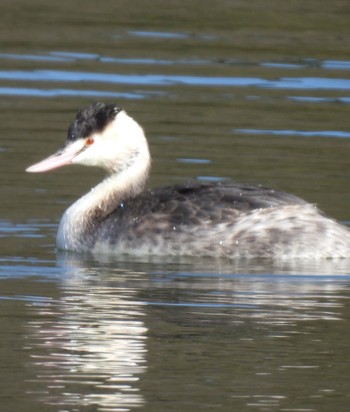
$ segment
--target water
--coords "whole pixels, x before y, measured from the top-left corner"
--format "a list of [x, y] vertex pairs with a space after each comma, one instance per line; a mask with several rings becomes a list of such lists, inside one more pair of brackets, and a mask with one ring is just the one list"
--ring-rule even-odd
[[349, 301], [350, 265], [348, 260], [315, 262], [293, 261], [276, 264], [263, 260], [233, 261], [206, 259], [131, 259], [126, 256], [96, 258], [57, 253], [54, 243], [59, 219], [64, 209], [103, 176], [99, 171], [76, 167], [36, 176], [25, 174], [24, 168], [56, 150], [64, 142], [66, 130], [78, 108], [95, 100], [117, 101], [146, 128], [154, 161], [150, 186], [174, 183], [193, 178], [208, 181], [235, 180], [278, 188], [308, 199], [339, 220], [349, 223], [349, 179], [348, 142], [350, 130], [349, 110], [348, 5], [346, 1], [264, 2], [221, 1], [214, 5], [207, 1], [150, 2], [127, 2], [61, 1], [59, 6], [47, 2], [18, 0], [3, 4], [0, 29], [2, 41], [0, 56], [0, 172], [3, 180], [0, 200], [0, 279], [1, 333], [0, 411], [196, 411], [200, 410], [245, 411], [348, 411], [349, 399], [348, 383]]

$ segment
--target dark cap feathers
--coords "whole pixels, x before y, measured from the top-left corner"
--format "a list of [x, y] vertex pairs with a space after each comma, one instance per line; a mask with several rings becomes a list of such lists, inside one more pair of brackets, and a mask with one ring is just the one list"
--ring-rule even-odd
[[116, 116], [122, 109], [114, 104], [108, 104], [97, 102], [92, 104], [78, 112], [77, 116], [73, 123], [69, 126], [67, 134], [67, 140], [72, 141], [76, 140], [80, 138], [85, 138], [90, 136], [94, 133], [102, 132], [109, 123], [114, 120]]

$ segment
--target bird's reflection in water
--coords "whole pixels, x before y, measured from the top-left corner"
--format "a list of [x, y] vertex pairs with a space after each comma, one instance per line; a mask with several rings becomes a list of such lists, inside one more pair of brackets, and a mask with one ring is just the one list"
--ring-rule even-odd
[[[42, 403], [58, 405], [63, 409], [73, 406], [72, 410], [91, 407], [98, 411], [126, 411], [145, 404], [140, 379], [155, 380], [149, 386], [158, 390], [172, 393], [174, 382], [182, 388], [195, 379], [183, 353], [192, 353], [194, 346], [201, 345], [202, 353], [210, 353], [197, 367], [207, 370], [212, 368], [213, 360], [222, 349], [231, 355], [232, 347], [238, 348], [244, 336], [257, 342], [263, 335], [276, 337], [276, 347], [280, 348], [278, 338], [290, 339], [297, 332], [300, 321], [334, 320], [343, 319], [343, 291], [349, 284], [349, 261], [289, 261], [278, 264], [263, 260], [234, 261], [209, 259], [170, 259], [138, 260], [120, 256], [117, 261], [105, 255], [98, 260], [63, 254], [58, 263], [62, 276], [59, 298], [46, 301], [40, 300], [30, 321], [27, 347], [32, 355], [32, 365], [36, 376], [34, 382], [36, 393]], [[168, 377], [169, 386], [160, 388], [163, 379], [164, 357], [182, 370], [180, 378]], [[239, 337], [232, 346], [232, 331], [238, 329]], [[167, 336], [167, 345], [150, 337]], [[181, 350], [177, 346], [178, 339], [172, 340], [173, 336], [183, 336]], [[152, 373], [145, 376], [147, 366]], [[226, 362], [218, 370], [226, 369]], [[184, 344], [190, 345], [184, 352]], [[261, 362], [258, 355], [255, 363]]]
[[78, 408], [93, 405], [97, 406], [97, 410], [110, 411], [127, 411], [144, 403], [138, 387], [138, 380], [146, 368], [146, 328], [143, 321], [143, 305], [134, 301], [135, 290], [128, 287], [120, 287], [120, 283], [100, 282], [104, 275], [103, 270], [97, 271], [87, 267], [81, 262], [73, 259], [63, 262], [66, 275], [62, 282], [62, 291], [60, 297], [35, 306], [38, 319], [30, 321], [30, 347], [36, 376], [33, 383], [40, 388], [39, 397], [44, 404], [74, 406]]

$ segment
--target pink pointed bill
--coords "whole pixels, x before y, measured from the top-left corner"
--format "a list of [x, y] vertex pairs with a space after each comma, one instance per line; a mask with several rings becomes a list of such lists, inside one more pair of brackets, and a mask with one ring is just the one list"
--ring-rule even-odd
[[27, 172], [37, 173], [51, 170], [70, 164], [74, 158], [78, 153], [72, 150], [67, 150], [67, 148], [63, 148], [65, 149], [60, 150], [54, 154], [39, 162], [31, 166], [26, 169]]

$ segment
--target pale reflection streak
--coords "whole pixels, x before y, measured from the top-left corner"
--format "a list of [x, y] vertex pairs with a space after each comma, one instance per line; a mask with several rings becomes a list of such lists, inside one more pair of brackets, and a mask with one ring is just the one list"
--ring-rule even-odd
[[144, 401], [137, 385], [140, 376], [146, 369], [146, 328], [143, 321], [143, 305], [134, 301], [135, 291], [131, 289], [108, 286], [108, 281], [99, 286], [100, 273], [97, 279], [86, 270], [71, 266], [63, 283], [62, 295], [58, 300], [35, 306], [37, 320], [30, 322], [30, 343], [33, 363], [36, 374], [34, 381], [35, 386], [39, 385], [43, 390], [38, 396], [43, 403], [52, 405], [95, 406], [97, 411], [126, 411], [142, 405]]

